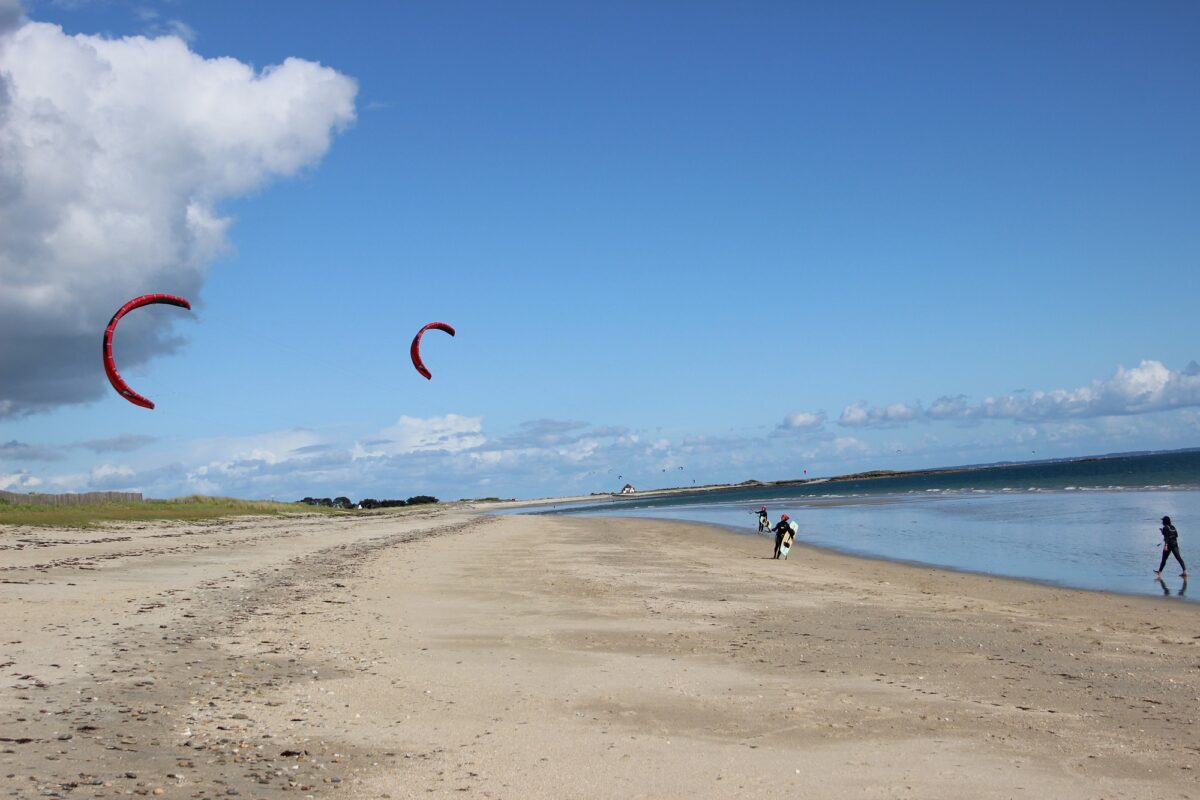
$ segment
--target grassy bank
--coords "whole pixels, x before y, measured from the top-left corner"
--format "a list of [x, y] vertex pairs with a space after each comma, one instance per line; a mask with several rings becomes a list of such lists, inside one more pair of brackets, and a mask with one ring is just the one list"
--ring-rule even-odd
[[91, 527], [105, 522], [167, 520], [193, 521], [245, 515], [328, 514], [348, 513], [335, 510], [282, 502], [240, 500], [231, 498], [193, 496], [168, 500], [151, 500], [128, 503], [101, 503], [82, 505], [39, 505], [13, 504], [0, 501], [0, 525], [23, 525], [47, 527]]

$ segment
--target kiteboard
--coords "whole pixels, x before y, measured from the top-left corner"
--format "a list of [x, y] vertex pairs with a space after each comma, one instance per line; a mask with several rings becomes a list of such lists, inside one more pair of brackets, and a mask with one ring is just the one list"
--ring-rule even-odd
[[788, 525], [790, 532], [785, 535], [780, 547], [780, 553], [782, 557], [786, 559], [788, 553], [795, 536], [798, 532], [798, 524], [793, 520], [789, 520]]

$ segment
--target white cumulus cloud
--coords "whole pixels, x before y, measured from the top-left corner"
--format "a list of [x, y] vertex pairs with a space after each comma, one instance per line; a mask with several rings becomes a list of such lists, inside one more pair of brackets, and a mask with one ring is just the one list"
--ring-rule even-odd
[[797, 410], [786, 415], [779, 428], [785, 430], [809, 430], [819, 428], [824, 424], [826, 417], [824, 412], [810, 412]]
[[869, 449], [867, 444], [859, 439], [851, 436], [852, 437], [839, 437], [835, 439], [833, 443], [835, 450], [838, 455], [844, 455], [848, 453], [866, 453]]
[[487, 438], [482, 434], [482, 417], [469, 417], [451, 413], [441, 417], [421, 418], [401, 416], [395, 424], [384, 429], [376, 440], [356, 444], [354, 454], [356, 458], [392, 456], [430, 451], [454, 453], [479, 447], [486, 443]]
[[[97, 341], [109, 317], [124, 301], [143, 293], [166, 292], [196, 299], [210, 261], [225, 248], [230, 219], [221, 215], [219, 204], [317, 163], [329, 149], [334, 134], [355, 120], [355, 81], [327, 67], [293, 57], [260, 71], [233, 58], [202, 58], [178, 36], [112, 38], [65, 34], [59, 26], [21, 20], [19, 6], [0, 0], [0, 336], [11, 345], [0, 350], [0, 418], [94, 399], [107, 389], [99, 364]], [[179, 346], [169, 329], [173, 315], [143, 314], [122, 336], [122, 366], [133, 366]]]
[[98, 490], [130, 490], [134, 488], [135, 472], [128, 465], [117, 465], [104, 463], [91, 468], [89, 475], [89, 487]]
[[0, 490], [15, 492], [19, 493], [33, 491], [42, 485], [43, 481], [39, 478], [26, 472], [17, 472], [19, 473], [0, 474]]
[[844, 408], [837, 423], [845, 427], [866, 426], [882, 427], [903, 424], [918, 418], [922, 413], [919, 407], [901, 403], [894, 403], [884, 407], [868, 408], [865, 403], [860, 402]]
[[839, 425], [847, 427], [881, 427], [915, 421], [1007, 419], [1026, 422], [1033, 422], [1123, 416], [1200, 406], [1200, 368], [1193, 360], [1182, 370], [1172, 370], [1157, 360], [1144, 360], [1135, 368], [1120, 366], [1110, 378], [1095, 380], [1081, 387], [1008, 394], [972, 402], [962, 395], [941, 397], [926, 407], [897, 403], [883, 407], [868, 407], [864, 402], [846, 406], [838, 421]]
[[192, 462], [204, 462], [210, 467], [245, 462], [259, 462], [269, 465], [279, 464], [293, 460], [293, 453], [306, 450], [324, 444], [318, 434], [308, 429], [296, 428], [245, 436], [198, 439], [191, 442], [185, 449], [185, 456]]

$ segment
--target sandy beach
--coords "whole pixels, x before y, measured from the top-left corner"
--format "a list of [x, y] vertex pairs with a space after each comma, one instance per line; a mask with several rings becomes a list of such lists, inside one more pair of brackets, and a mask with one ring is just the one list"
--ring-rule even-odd
[[127, 523], [88, 531], [0, 527], [0, 795], [14, 797], [293, 797], [690, 798], [694, 797], [925, 798], [1200, 798], [1200, 738], [1192, 726], [1200, 696], [1200, 607], [1170, 600], [1098, 594], [851, 557], [798, 546], [787, 561], [770, 560], [771, 541], [683, 523], [620, 519], [483, 516], [469, 508], [355, 517], [242, 518], [204, 523]]

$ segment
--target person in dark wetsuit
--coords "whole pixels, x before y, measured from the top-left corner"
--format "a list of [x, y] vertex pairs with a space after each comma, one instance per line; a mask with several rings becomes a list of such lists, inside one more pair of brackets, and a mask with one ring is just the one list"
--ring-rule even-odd
[[791, 529], [788, 523], [789, 518], [787, 514], [783, 514], [778, 524], [774, 527], [773, 531], [775, 535], [774, 559], [779, 559], [781, 555], [780, 551], [785, 536], [791, 533]]
[[1173, 555], [1180, 565], [1182, 577], [1187, 577], [1187, 571], [1178, 546], [1178, 534], [1169, 517], [1165, 515], [1162, 519], [1163, 527], [1160, 529], [1163, 537], [1163, 553], [1159, 568], [1155, 571], [1155, 575], [1159, 576], [1167, 561], [1169, 555]]
[[758, 531], [760, 533], [769, 531], [771, 527], [770, 525], [769, 518], [766, 507], [764, 505], [758, 513]]

